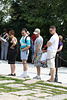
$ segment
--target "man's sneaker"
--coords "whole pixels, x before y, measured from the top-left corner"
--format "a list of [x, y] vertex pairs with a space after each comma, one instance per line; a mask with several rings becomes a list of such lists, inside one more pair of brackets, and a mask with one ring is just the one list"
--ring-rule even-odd
[[7, 75], [9, 76], [16, 76], [16, 73], [12, 74]]
[[25, 78], [29, 78], [29, 76], [24, 74], [21, 74], [20, 77]]
[[35, 76], [37, 77], [33, 77], [33, 79], [37, 79], [41, 80], [41, 77]]

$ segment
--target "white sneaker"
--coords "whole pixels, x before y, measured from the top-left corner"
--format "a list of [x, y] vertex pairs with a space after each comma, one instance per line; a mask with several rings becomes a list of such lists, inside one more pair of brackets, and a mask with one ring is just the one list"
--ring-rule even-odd
[[26, 74], [21, 74], [20, 77], [24, 78], [28, 78], [30, 77]]
[[34, 77], [33, 78], [33, 79], [37, 79], [41, 80], [41, 77], [36, 76]]

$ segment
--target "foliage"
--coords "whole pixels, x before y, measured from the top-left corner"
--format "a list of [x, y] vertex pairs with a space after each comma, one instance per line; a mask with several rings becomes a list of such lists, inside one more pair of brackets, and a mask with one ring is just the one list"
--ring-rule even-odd
[[[14, 29], [16, 33], [16, 36], [18, 39], [19, 40], [21, 36], [21, 30], [24, 26], [25, 27], [30, 31], [31, 35], [36, 27], [37, 27], [41, 29], [41, 35], [42, 35], [44, 39], [44, 43], [45, 45], [48, 39], [49, 39], [51, 35], [49, 33], [49, 28], [51, 25], [55, 25], [57, 28], [57, 33], [62, 35], [64, 36], [64, 40], [67, 36], [67, 1], [65, 0], [2, 0], [1, 3], [4, 4], [3, 11], [5, 8], [7, 12], [6, 15], [7, 17], [8, 13], [11, 17], [11, 18], [7, 24], [6, 22], [3, 26], [3, 23], [1, 27], [4, 28], [2, 27], [7, 27], [10, 31], [10, 29]], [[9, 4], [10, 8], [8, 10], [8, 6]], [[67, 52], [65, 51], [63, 52], [66, 52], [67, 55]], [[67, 48], [64, 49], [66, 50]]]

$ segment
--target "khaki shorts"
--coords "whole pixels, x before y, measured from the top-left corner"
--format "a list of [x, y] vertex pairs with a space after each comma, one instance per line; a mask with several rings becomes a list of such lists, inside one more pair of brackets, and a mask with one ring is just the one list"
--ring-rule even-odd
[[43, 53], [38, 53], [40, 54], [37, 54], [36, 58], [34, 60], [34, 66], [37, 66], [35, 67], [40, 66], [41, 66], [41, 62], [40, 62], [42, 54]]
[[47, 66], [50, 68], [55, 68], [55, 59], [56, 53], [55, 52], [47, 51]]

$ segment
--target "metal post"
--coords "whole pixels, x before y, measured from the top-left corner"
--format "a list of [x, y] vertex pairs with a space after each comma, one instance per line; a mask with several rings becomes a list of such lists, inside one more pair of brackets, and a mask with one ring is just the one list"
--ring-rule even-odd
[[58, 82], [58, 76], [57, 72], [59, 71], [57, 71], [58, 65], [58, 55], [57, 53], [56, 60], [56, 71], [55, 78], [55, 82]]
[[58, 69], [57, 71], [58, 67], [58, 57], [59, 55], [57, 53], [56, 60], [56, 69], [55, 80], [54, 81], [58, 83], [62, 83], [60, 82], [58, 82]]

